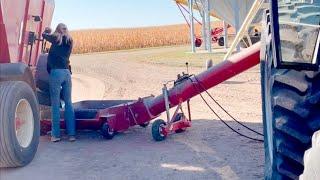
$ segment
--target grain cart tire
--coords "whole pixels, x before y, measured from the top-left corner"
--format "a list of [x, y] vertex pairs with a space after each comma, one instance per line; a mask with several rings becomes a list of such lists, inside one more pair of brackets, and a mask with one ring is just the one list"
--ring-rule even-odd
[[305, 151], [311, 147], [311, 138], [314, 132], [320, 129], [320, 98], [319, 94], [320, 90], [320, 73], [302, 71], [279, 69], [274, 68], [272, 61], [272, 50], [267, 49], [265, 58], [261, 58], [261, 73], [263, 120], [264, 126], [265, 158], [265, 179], [297, 179], [304, 169], [303, 160], [303, 156]]
[[47, 72], [47, 68], [48, 54], [41, 54], [39, 57], [36, 68], [35, 75], [35, 80], [37, 88], [41, 91], [44, 92], [48, 93], [49, 91], [49, 73]]
[[166, 125], [165, 121], [161, 119], [158, 119], [154, 121], [152, 125], [152, 135], [154, 140], [157, 141], [163, 141], [166, 137], [166, 135], [162, 133], [161, 127], [162, 128]]
[[19, 167], [27, 165], [34, 157], [39, 143], [40, 129], [40, 122], [38, 102], [34, 92], [27, 83], [19, 81], [8, 81], [0, 83], [0, 167]]

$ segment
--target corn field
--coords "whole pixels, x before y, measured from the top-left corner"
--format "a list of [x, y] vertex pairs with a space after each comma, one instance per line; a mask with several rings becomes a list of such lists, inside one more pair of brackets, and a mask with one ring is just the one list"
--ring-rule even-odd
[[[175, 25], [154, 27], [136, 28], [112, 29], [83, 30], [76, 31], [72, 31], [71, 34], [74, 40], [74, 48], [73, 53], [79, 54], [80, 53], [84, 53], [99, 52], [119, 50], [128, 49], [143, 48], [164, 46], [181, 45], [187, 44], [190, 42], [189, 33], [189, 29], [187, 25], [184, 24], [180, 25]], [[196, 31], [198, 35], [201, 31], [201, 26], [196, 26]]]
[[[164, 46], [185, 45], [190, 43], [190, 32], [189, 27], [185, 24], [181, 24], [177, 25], [159, 26], [154, 27], [132, 28], [103, 29], [82, 30], [72, 31], [71, 34], [74, 40], [74, 48], [73, 53], [79, 54], [84, 53], [100, 52], [120, 50], [142, 48], [157, 47]], [[195, 33], [196, 37], [201, 37], [201, 25], [195, 23]], [[212, 27], [222, 27], [222, 21], [212, 21]], [[234, 28], [229, 28], [227, 33], [234, 33]]]

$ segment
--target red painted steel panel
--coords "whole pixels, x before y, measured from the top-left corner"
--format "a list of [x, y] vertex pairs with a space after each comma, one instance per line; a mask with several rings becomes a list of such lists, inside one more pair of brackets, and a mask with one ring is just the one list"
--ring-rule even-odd
[[[77, 129], [87, 129], [98, 130], [102, 127], [103, 123], [104, 122], [99, 119], [77, 119], [76, 124]], [[41, 134], [47, 134], [50, 130], [51, 132], [51, 128], [52, 122], [51, 124], [51, 119], [43, 119], [40, 121], [41, 127]], [[64, 120], [62, 118], [60, 122], [60, 125], [61, 129], [66, 129], [66, 125]]]
[[[41, 46], [40, 48], [41, 43], [39, 41], [36, 46], [35, 60], [38, 60], [39, 55], [40, 51]], [[40, 40], [42, 33], [43, 25], [43, 21], [41, 21], [37, 31], [37, 35], [39, 38]], [[42, 20], [44, 16], [45, 7], [45, 3], [46, 5], [45, 1], [42, 1], [41, 10], [40, 16]], [[34, 62], [35, 66], [37, 62]]]
[[6, 37], [7, 44], [6, 47], [2, 47], [1, 49], [7, 49], [6, 56], [9, 54], [9, 58], [7, 57], [0, 57], [2, 63], [3, 62], [16, 62], [12, 59], [17, 60], [18, 58], [18, 44], [20, 31], [19, 26], [21, 24], [22, 20], [23, 12], [24, 14], [25, 1], [15, 0], [0, 0], [1, 8], [2, 23], [3, 23], [0, 35]]
[[[0, 38], [1, 36], [0, 45], [1, 50], [0, 55], [0, 63], [8, 63], [23, 62], [27, 64], [29, 60], [30, 48], [28, 45], [28, 41], [29, 31], [36, 32], [37, 38], [41, 38], [41, 33], [45, 27], [50, 26], [52, 18], [54, 7], [54, 0], [0, 0], [0, 5], [1, 9], [0, 16]], [[37, 61], [40, 51], [40, 42], [36, 41], [33, 49], [31, 62], [32, 65], [36, 65]], [[41, 16], [43, 20], [42, 22], [35, 22], [33, 16]]]
[[19, 54], [17, 60], [21, 62], [25, 62], [27, 65], [27, 58], [23, 59], [24, 46], [27, 46], [25, 45], [26, 37], [26, 33], [27, 35], [26, 29], [27, 25], [28, 17], [29, 10], [30, 0], [26, 0], [25, 9], [24, 7], [23, 21], [20, 28], [21, 28], [21, 33], [19, 39]]
[[[28, 45], [29, 32], [35, 32], [36, 36], [39, 32], [38, 33], [39, 30], [40, 22], [35, 22], [33, 17], [31, 16], [41, 16], [41, 12], [43, 1], [44, 0], [29, 0], [30, 2], [28, 12], [27, 20], [25, 25], [26, 25], [24, 38], [23, 51], [22, 58], [20, 58], [24, 63], [28, 64], [30, 60], [30, 65], [33, 66], [35, 66], [37, 61], [36, 56], [37, 58], [37, 53], [36, 55], [37, 49], [36, 50], [37, 45], [41, 42], [38, 41], [35, 41], [35, 42], [32, 49], [30, 45]], [[30, 57], [30, 52], [31, 54], [31, 60]], [[39, 37], [40, 36], [36, 37], [39, 38]]]
[[8, 63], [10, 58], [10, 56], [8, 46], [7, 36], [6, 31], [3, 20], [2, 6], [3, 6], [1, 2], [0, 3], [0, 38], [0, 63]]

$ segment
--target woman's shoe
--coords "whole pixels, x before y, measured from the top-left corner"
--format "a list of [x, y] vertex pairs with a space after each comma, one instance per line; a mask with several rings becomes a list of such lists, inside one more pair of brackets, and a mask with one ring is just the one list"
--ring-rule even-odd
[[57, 142], [61, 141], [61, 138], [57, 138], [53, 136], [51, 136], [51, 142]]
[[69, 141], [72, 142], [76, 141], [76, 140], [75, 136], [69, 136]]

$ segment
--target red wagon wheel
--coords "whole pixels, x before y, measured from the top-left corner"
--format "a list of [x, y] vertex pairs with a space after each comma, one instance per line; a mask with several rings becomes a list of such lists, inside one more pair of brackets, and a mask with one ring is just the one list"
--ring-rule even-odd
[[198, 38], [197, 36], [195, 40], [195, 45], [196, 47], [200, 47], [202, 44], [202, 39]]

